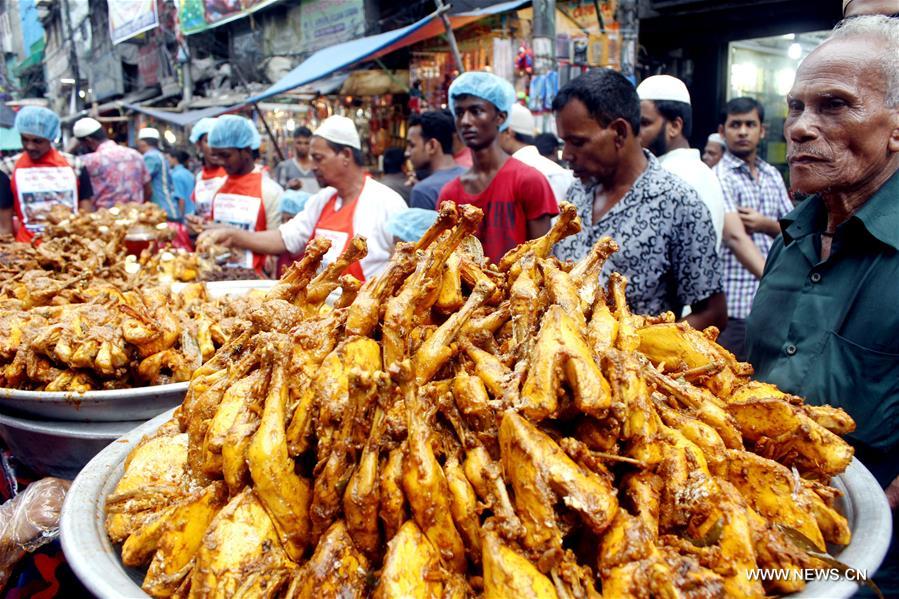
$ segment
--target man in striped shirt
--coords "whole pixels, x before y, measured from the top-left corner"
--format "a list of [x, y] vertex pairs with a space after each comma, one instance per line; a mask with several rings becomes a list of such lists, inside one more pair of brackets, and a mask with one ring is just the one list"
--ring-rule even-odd
[[745, 360], [745, 320], [749, 313], [762, 273], [767, 255], [775, 237], [780, 235], [779, 219], [793, 209], [780, 172], [758, 156], [758, 146], [765, 133], [764, 108], [754, 98], [740, 97], [727, 102], [725, 123], [719, 127], [719, 133], [724, 137], [727, 147], [724, 155], [714, 170], [721, 183], [725, 204], [725, 216], [723, 236], [723, 280], [728, 312], [728, 325], [719, 338], [719, 342], [741, 359]]

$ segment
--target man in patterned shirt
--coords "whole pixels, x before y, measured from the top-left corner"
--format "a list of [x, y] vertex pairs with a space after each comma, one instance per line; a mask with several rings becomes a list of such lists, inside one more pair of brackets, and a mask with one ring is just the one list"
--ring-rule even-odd
[[582, 232], [556, 245], [556, 255], [563, 260], [577, 260], [584, 256], [600, 237], [611, 234], [622, 248], [608, 260], [603, 275], [617, 270], [629, 280], [628, 300], [635, 313], [655, 315], [670, 310], [680, 317], [684, 307], [691, 306], [692, 313], [685, 319], [696, 328], [726, 325], [726, 303], [722, 292], [720, 264], [716, 248], [716, 238], [709, 210], [691, 187], [661, 167], [656, 158], [642, 148], [639, 138], [640, 124], [640, 101], [632, 84], [620, 74], [610, 69], [595, 69], [566, 84], [553, 102], [558, 132], [564, 143], [563, 158], [570, 164], [577, 179], [568, 194], [569, 200], [576, 205], [583, 224]]
[[81, 159], [91, 179], [94, 209], [109, 208], [117, 204], [133, 202], [140, 203], [151, 196], [150, 175], [140, 153], [133, 149], [121, 146], [109, 139], [100, 122], [90, 117], [78, 120], [74, 125], [73, 132], [82, 147], [88, 151]]
[[763, 108], [754, 98], [740, 97], [727, 102], [725, 122], [718, 128], [727, 145], [727, 150], [714, 170], [721, 183], [725, 204], [723, 263], [724, 289], [727, 297], [728, 321], [726, 332], [722, 333], [719, 342], [736, 355], [738, 359], [745, 360], [745, 320], [749, 313], [764, 267], [766, 258], [773, 241], [781, 232], [778, 220], [793, 209], [780, 172], [758, 156], [758, 146], [765, 133]]

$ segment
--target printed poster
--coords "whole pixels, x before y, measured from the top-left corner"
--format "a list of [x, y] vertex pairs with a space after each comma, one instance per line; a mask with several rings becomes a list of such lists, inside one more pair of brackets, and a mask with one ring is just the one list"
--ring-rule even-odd
[[113, 44], [118, 44], [139, 34], [157, 27], [159, 23], [156, 0], [107, 0], [109, 17], [110, 36]]

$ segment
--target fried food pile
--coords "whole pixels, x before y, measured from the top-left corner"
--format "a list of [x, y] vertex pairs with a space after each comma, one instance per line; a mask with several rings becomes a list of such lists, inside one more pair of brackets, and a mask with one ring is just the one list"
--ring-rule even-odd
[[[195, 373], [185, 400], [172, 419], [130, 451], [122, 478], [106, 502], [108, 534], [128, 566], [148, 566], [142, 589], [156, 597], [600, 597], [756, 597], [799, 590], [802, 580], [759, 582], [746, 575], [754, 568], [815, 568], [828, 543], [849, 543], [848, 521], [833, 508], [839, 493], [828, 482], [848, 466], [853, 450], [839, 437], [855, 425], [841, 410], [808, 406], [772, 386], [749, 381], [751, 370], [715, 343], [717, 330], [696, 331], [667, 314], [649, 317], [629, 313], [625, 278], [613, 273], [604, 289], [598, 275], [617, 244], [605, 237], [577, 264], [563, 264], [550, 256], [552, 245], [581, 228], [573, 206], [565, 204], [551, 232], [511, 251], [497, 265], [487, 264], [473, 235], [482, 216], [477, 208], [444, 206], [435, 224], [417, 244], [399, 244], [384, 274], [361, 285], [342, 271], [365, 253], [365, 241], [358, 237], [339, 260], [314, 276], [330, 243], [317, 238], [248, 320], [252, 323]], [[343, 291], [332, 309], [324, 299], [340, 286]]]
[[22, 284], [22, 298], [0, 299], [0, 387], [29, 390], [82, 392], [103, 389], [114, 389], [184, 381], [237, 332], [249, 324], [241, 316], [259, 300], [252, 298], [209, 298], [204, 284], [189, 284], [177, 293], [165, 288], [150, 288], [139, 291], [122, 291], [114, 285], [72, 286], [63, 289], [54, 281], [35, 277]]

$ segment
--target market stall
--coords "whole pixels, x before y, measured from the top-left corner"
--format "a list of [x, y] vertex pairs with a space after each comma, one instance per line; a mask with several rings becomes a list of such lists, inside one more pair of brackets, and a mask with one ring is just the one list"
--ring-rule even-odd
[[[577, 264], [562, 265], [548, 256], [554, 243], [580, 228], [574, 207], [562, 205], [562, 215], [547, 236], [513, 249], [497, 264], [488, 264], [471, 236], [481, 217], [479, 209], [447, 207], [418, 243], [400, 246], [383, 274], [360, 287], [341, 274], [365, 249], [360, 238], [342, 258], [317, 272], [329, 243], [315, 240], [260, 306], [250, 325], [194, 374], [185, 402], [99, 455], [77, 478], [64, 508], [62, 530], [67, 557], [87, 587], [99, 597], [204, 593], [226, 596], [307, 596], [314, 591], [353, 596], [513, 596], [537, 592], [541, 596], [626, 596], [703, 590], [709, 596], [762, 596], [803, 590], [801, 575], [781, 580], [755, 580], [749, 572], [777, 568], [798, 571], [831, 567], [834, 557], [848, 568], [874, 570], [887, 549], [889, 512], [880, 489], [840, 437], [855, 425], [842, 410], [808, 405], [772, 386], [748, 380], [751, 370], [715, 343], [714, 331], [701, 332], [673, 322], [673, 314], [635, 315], [627, 307], [625, 278], [613, 274], [605, 290], [596, 276], [618, 245], [605, 237]], [[850, 596], [855, 586], [806, 587], [809, 595]], [[333, 307], [324, 300], [339, 288]]]

